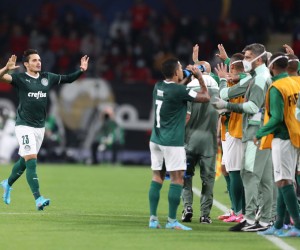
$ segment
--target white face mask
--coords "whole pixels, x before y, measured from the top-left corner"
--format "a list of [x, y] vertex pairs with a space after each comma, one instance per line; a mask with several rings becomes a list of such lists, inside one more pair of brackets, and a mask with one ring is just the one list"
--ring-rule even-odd
[[243, 64], [245, 72], [250, 72], [252, 69], [252, 63], [256, 60], [268, 52], [264, 51], [263, 53], [257, 56], [257, 57], [250, 61], [245, 60], [244, 58], [243, 63]]

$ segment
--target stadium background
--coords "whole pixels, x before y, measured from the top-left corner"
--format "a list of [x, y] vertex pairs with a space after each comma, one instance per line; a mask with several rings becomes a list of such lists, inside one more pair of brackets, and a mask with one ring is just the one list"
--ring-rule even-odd
[[[49, 113], [55, 116], [60, 127], [60, 131], [64, 139], [61, 146], [67, 149], [74, 161], [81, 161], [88, 157], [90, 145], [95, 135], [97, 126], [100, 126], [99, 113], [105, 105], [114, 105], [116, 109], [116, 116], [121, 126], [125, 128], [126, 143], [120, 157], [123, 163], [149, 164], [148, 144], [152, 121], [151, 98], [153, 85], [161, 76], [159, 69], [160, 62], [167, 57], [174, 55], [180, 59], [184, 66], [191, 62], [192, 45], [198, 43], [200, 47], [199, 58], [210, 62], [214, 66], [218, 61], [215, 56], [217, 43], [223, 43], [229, 55], [242, 50], [245, 45], [254, 42], [266, 44], [268, 50], [272, 52], [280, 50], [283, 43], [290, 43], [296, 54], [300, 56], [300, 43], [299, 0], [253, 0], [249, 1], [231, 0], [191, 1], [149, 0], [140, 5], [139, 1], [60, 0], [46, 1], [29, 0], [19, 1], [1, 0], [0, 5], [0, 66], [4, 66], [10, 54], [16, 54], [20, 59], [23, 51], [28, 48], [37, 48], [41, 56], [44, 70], [59, 73], [67, 73], [75, 70], [82, 55], [87, 53], [90, 57], [89, 70], [81, 80], [71, 85], [63, 86], [52, 91], [50, 99]], [[0, 108], [5, 107], [14, 110], [17, 104], [16, 95], [8, 84], [0, 84]]]

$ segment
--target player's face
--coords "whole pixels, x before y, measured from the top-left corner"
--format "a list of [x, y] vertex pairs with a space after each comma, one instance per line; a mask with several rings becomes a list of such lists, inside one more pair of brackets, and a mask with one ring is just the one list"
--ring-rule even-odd
[[31, 72], [40, 72], [41, 70], [41, 60], [39, 55], [37, 54], [33, 54], [29, 56], [29, 61], [25, 63], [25, 65], [28, 71]]

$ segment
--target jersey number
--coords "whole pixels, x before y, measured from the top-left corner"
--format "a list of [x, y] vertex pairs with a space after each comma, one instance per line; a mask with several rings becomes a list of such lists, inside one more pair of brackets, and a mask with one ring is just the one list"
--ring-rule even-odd
[[24, 135], [26, 136], [22, 136], [23, 144], [23, 145], [28, 144], [29, 144], [29, 140], [28, 135]]
[[163, 101], [159, 100], [156, 100], [155, 104], [157, 105], [156, 112], [156, 124], [157, 122], [156, 127], [159, 128], [160, 128], [160, 112]]

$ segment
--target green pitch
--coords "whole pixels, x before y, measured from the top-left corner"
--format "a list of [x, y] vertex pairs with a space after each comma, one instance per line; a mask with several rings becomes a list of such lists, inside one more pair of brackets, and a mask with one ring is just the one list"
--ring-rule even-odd
[[[45, 165], [39, 164], [38, 171], [41, 193], [46, 197], [51, 199], [51, 204], [42, 211], [36, 211], [34, 201], [24, 176], [17, 181], [13, 187], [10, 206], [0, 202], [0, 249], [7, 250], [56, 250], [114, 249], [161, 249], [165, 250], [190, 249], [206, 249], [210, 250], [219, 249], [279, 249], [273, 243], [254, 233], [236, 233], [228, 232], [228, 228], [233, 224], [220, 223], [216, 218], [221, 212], [214, 206], [211, 216], [214, 224], [208, 225], [199, 225], [199, 197], [195, 196], [194, 215], [193, 222], [187, 225], [192, 227], [193, 231], [154, 230], [148, 229], [148, 189], [151, 177], [150, 167], [131, 167], [102, 165], [98, 167], [93, 167], [81, 165]], [[167, 215], [167, 195], [169, 180], [165, 184], [162, 190], [158, 214], [162, 225], [164, 225]], [[215, 199], [228, 206], [228, 198], [225, 192], [225, 184], [222, 177], [216, 182], [215, 191]], [[1, 166], [0, 171], [0, 179], [6, 179], [11, 170], [11, 166]], [[284, 241], [296, 249], [299, 244], [299, 239], [288, 239]], [[197, 174], [194, 185], [200, 187], [200, 182]], [[181, 213], [182, 205], [180, 205], [178, 219]]]

